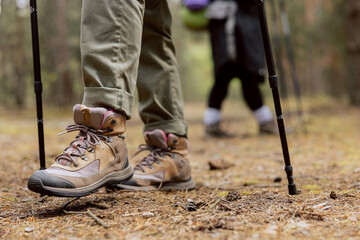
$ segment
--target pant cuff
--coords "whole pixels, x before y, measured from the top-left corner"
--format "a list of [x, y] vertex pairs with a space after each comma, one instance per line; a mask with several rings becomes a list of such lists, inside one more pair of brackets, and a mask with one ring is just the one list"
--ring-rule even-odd
[[144, 132], [147, 131], [151, 131], [156, 129], [160, 129], [164, 131], [166, 133], [171, 133], [176, 135], [181, 136], [187, 137], [187, 130], [188, 126], [186, 122], [183, 120], [177, 119], [173, 119], [175, 120], [169, 120], [159, 121], [147, 124], [144, 127]]
[[101, 107], [110, 108], [114, 110], [123, 113], [129, 120], [131, 117], [134, 99], [134, 96], [133, 96], [121, 89], [108, 88], [104, 87], [85, 87], [84, 89], [83, 104], [90, 107]]

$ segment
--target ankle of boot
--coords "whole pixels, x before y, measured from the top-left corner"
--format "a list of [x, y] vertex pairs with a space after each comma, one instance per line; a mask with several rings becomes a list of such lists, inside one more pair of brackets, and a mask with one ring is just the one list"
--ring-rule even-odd
[[121, 135], [125, 137], [126, 127], [126, 116], [124, 115], [116, 116], [111, 116], [105, 119], [102, 129], [106, 130], [107, 132], [103, 134], [105, 135]]
[[124, 135], [126, 130], [126, 116], [121, 113], [115, 111], [100, 107], [88, 107], [84, 105], [78, 104], [73, 107], [74, 117], [74, 122], [79, 125], [90, 127], [97, 130], [104, 130], [104, 135]]

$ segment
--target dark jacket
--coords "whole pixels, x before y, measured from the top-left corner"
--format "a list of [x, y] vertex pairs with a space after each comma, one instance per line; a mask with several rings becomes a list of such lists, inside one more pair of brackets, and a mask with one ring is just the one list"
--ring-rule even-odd
[[[229, 62], [234, 62], [243, 70], [256, 74], [264, 75], [265, 62], [263, 45], [259, 20], [255, 0], [226, 0], [229, 1], [236, 2], [237, 4], [236, 20], [234, 30], [235, 53], [229, 55], [229, 44], [227, 37], [225, 26], [228, 19], [210, 19], [209, 28], [210, 33], [214, 64], [216, 72]], [[216, 0], [212, 2], [219, 1], [220, 0]]]

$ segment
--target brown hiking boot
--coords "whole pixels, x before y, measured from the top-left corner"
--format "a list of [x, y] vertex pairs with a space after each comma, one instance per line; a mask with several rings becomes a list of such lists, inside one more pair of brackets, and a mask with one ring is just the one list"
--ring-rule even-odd
[[235, 137], [235, 135], [227, 132], [221, 129], [220, 124], [221, 123], [217, 123], [215, 124], [209, 125], [205, 125], [205, 135], [206, 137], [219, 138], [231, 138]]
[[85, 196], [94, 192], [103, 186], [121, 183], [131, 179], [133, 173], [133, 169], [128, 162], [126, 145], [124, 140], [125, 126], [125, 116], [119, 113], [102, 108], [89, 108], [83, 105], [74, 105], [74, 120], [75, 124], [68, 126], [65, 133], [75, 131], [79, 131], [78, 136], [63, 153], [57, 156], [53, 165], [45, 170], [38, 170], [29, 178], [28, 187], [32, 191], [47, 195], [65, 197], [78, 197]]
[[189, 162], [189, 156], [187, 139], [184, 137], [179, 137], [173, 134], [167, 134], [161, 130], [147, 131], [144, 136], [146, 144], [140, 145], [138, 153], [145, 151], [149, 151], [149, 154], [136, 165], [133, 177], [130, 181], [124, 184], [119, 184], [115, 187], [118, 189], [137, 190], [190, 190], [195, 188], [195, 184], [191, 178], [191, 170]]
[[277, 124], [272, 120], [267, 122], [259, 124], [259, 134], [262, 135], [277, 135], [279, 133]]

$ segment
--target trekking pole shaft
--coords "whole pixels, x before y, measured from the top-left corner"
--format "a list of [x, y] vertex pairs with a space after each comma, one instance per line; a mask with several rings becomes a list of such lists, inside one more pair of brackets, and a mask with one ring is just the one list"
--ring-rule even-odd
[[36, 0], [30, 0], [30, 12], [31, 24], [32, 42], [33, 56], [34, 78], [34, 89], [36, 96], [37, 123], [38, 127], [38, 137], [39, 151], [40, 165], [40, 169], [46, 169], [45, 162], [44, 136], [43, 120], [42, 101], [42, 95], [41, 97], [42, 91], [41, 73], [40, 64], [40, 58], [39, 45], [38, 32], [37, 11]]
[[269, 76], [269, 81], [272, 92], [275, 108], [276, 113], [279, 132], [283, 153], [284, 160], [285, 164], [285, 169], [287, 176], [288, 182], [288, 186], [289, 194], [292, 195], [298, 194], [294, 181], [293, 176], [293, 169], [291, 165], [290, 158], [286, 136], [280, 100], [278, 88], [278, 78], [276, 74], [275, 66], [272, 52], [269, 34], [266, 18], [266, 15], [264, 5], [264, 0], [257, 0], [257, 6], [259, 14], [259, 18], [260, 22], [263, 41], [267, 65]]

